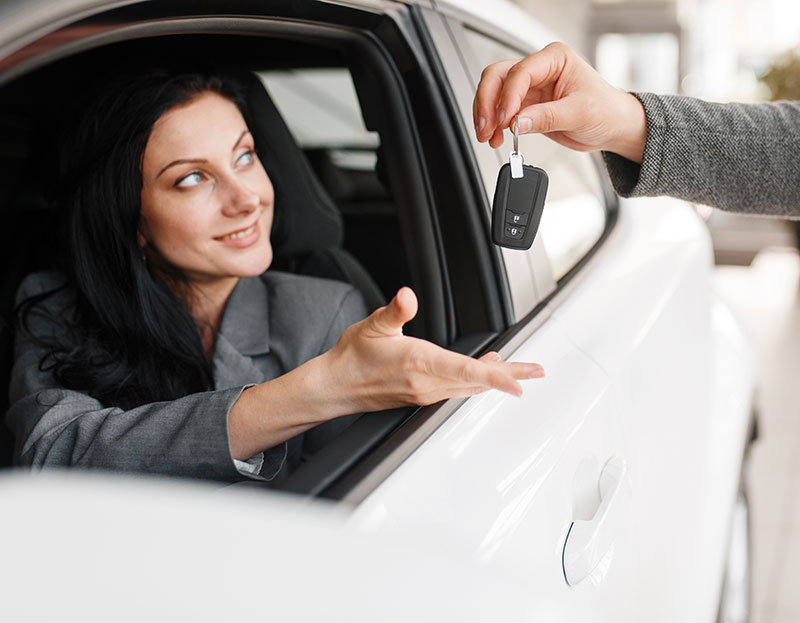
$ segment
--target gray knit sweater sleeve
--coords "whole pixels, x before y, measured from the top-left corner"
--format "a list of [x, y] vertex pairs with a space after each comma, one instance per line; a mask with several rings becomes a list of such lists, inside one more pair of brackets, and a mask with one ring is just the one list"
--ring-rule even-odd
[[800, 218], [800, 102], [783, 102], [750, 104], [712, 103], [688, 97], [633, 93], [644, 105], [648, 124], [647, 141], [641, 166], [615, 154], [604, 152], [605, 163], [615, 189], [625, 197], [667, 195], [732, 211]]

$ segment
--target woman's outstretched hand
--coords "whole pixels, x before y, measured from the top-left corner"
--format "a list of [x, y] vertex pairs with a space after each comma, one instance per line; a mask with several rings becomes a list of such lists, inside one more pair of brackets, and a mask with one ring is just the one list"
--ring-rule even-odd
[[403, 335], [402, 326], [417, 314], [417, 299], [411, 288], [402, 288], [388, 305], [377, 310], [365, 319], [347, 328], [331, 350], [281, 376], [243, 391], [230, 410], [228, 418], [229, 439], [232, 457], [243, 460], [330, 419], [347, 414], [382, 410], [398, 406], [431, 404], [446, 398], [468, 396], [491, 389], [497, 389], [518, 396], [523, 392], [519, 380], [542, 377], [545, 373], [539, 364], [502, 362], [496, 353], [490, 352], [477, 359], [444, 349], [424, 340]]
[[608, 84], [586, 61], [565, 44], [556, 42], [521, 60], [509, 60], [493, 64], [484, 69], [473, 104], [474, 123], [478, 140], [499, 148], [503, 141], [503, 131], [511, 125], [516, 114], [520, 116], [520, 133], [542, 132], [557, 142], [578, 151], [608, 150], [641, 164], [647, 133], [647, 123], [643, 107], [637, 98]]
[[446, 398], [468, 396], [491, 389], [497, 389], [518, 396], [523, 392], [518, 380], [543, 377], [544, 371], [539, 364], [501, 362], [497, 353], [489, 353], [477, 359], [444, 349], [424, 340], [403, 335], [402, 327], [417, 314], [417, 300], [413, 291], [407, 287], [399, 290], [390, 303], [372, 313], [369, 317], [345, 330], [336, 345], [326, 355], [334, 386], [330, 391], [343, 401], [344, 412], [372, 411], [405, 405], [427, 405]]

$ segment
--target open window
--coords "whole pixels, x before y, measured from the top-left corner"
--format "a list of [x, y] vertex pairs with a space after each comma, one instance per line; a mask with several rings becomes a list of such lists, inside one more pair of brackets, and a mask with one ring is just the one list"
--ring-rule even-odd
[[[207, 2], [202, 14], [181, 11], [178, 3], [153, 4], [117, 10], [67, 26], [5, 61], [6, 73], [0, 75], [0, 128], [0, 154], [5, 161], [0, 210], [10, 225], [2, 232], [3, 272], [3, 317], [10, 321], [14, 291], [24, 274], [59, 263], [58, 240], [51, 240], [56, 216], [48, 193], [48, 173], [65, 101], [121, 69], [179, 62], [208, 64], [258, 77], [275, 109], [263, 118], [267, 150], [276, 148], [275, 168], [295, 161], [295, 186], [322, 207], [305, 213], [306, 201], [297, 202], [288, 233], [289, 244], [275, 250], [277, 268], [352, 281], [374, 305], [391, 297], [400, 285], [412, 285], [420, 300], [420, 311], [407, 332], [473, 354], [507, 325], [509, 315], [486, 227], [484, 205], [476, 203], [469, 171], [471, 164], [422, 51], [411, 46], [398, 22], [384, 15], [322, 3], [298, 2], [271, 4], [274, 15], [257, 8], [252, 16], [228, 17], [222, 2], [216, 15]], [[310, 462], [289, 489], [319, 494], [417, 414], [411, 409], [361, 419]], [[10, 333], [4, 330], [5, 363], [10, 362]], [[266, 159], [265, 165], [274, 181], [281, 177]]]

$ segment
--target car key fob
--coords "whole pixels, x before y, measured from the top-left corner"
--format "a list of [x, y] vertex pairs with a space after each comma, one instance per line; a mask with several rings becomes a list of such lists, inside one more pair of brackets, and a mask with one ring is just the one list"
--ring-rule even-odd
[[543, 169], [524, 164], [522, 157], [518, 150], [518, 119], [514, 128], [514, 150], [510, 157], [510, 161], [502, 166], [498, 175], [492, 210], [492, 240], [496, 245], [516, 249], [529, 249], [533, 242], [542, 216], [548, 185], [548, 176]]

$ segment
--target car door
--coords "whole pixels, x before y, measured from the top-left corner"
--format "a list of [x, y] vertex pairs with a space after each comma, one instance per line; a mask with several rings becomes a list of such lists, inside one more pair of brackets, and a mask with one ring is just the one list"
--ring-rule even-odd
[[[733, 433], [719, 438], [720, 410], [715, 307], [710, 292], [710, 246], [706, 232], [691, 208], [666, 199], [639, 206], [623, 203], [617, 216], [587, 155], [571, 154], [537, 136], [521, 142], [522, 155], [551, 174], [551, 191], [538, 241], [530, 252], [503, 251], [516, 323], [496, 343], [502, 356], [513, 361], [538, 361], [546, 367], [547, 378], [527, 384], [523, 398], [516, 399], [494, 392], [442, 408], [441, 425], [373, 490], [363, 489], [351, 499], [359, 502], [353, 521], [379, 532], [416, 530], [426, 533], [428, 545], [510, 574], [553, 601], [564, 621], [587, 611], [606, 621], [712, 621], [716, 615], [724, 547], [746, 431], [745, 400], [726, 419]], [[519, 57], [534, 46], [503, 31], [502, 24], [474, 20], [457, 10], [421, 11], [421, 23], [431, 36], [466, 132], [471, 134], [471, 99], [482, 66], [502, 58]], [[497, 169], [510, 152], [508, 143], [495, 152], [472, 141], [487, 197], [491, 196]], [[520, 13], [514, 22], [518, 27], [531, 21]]]

